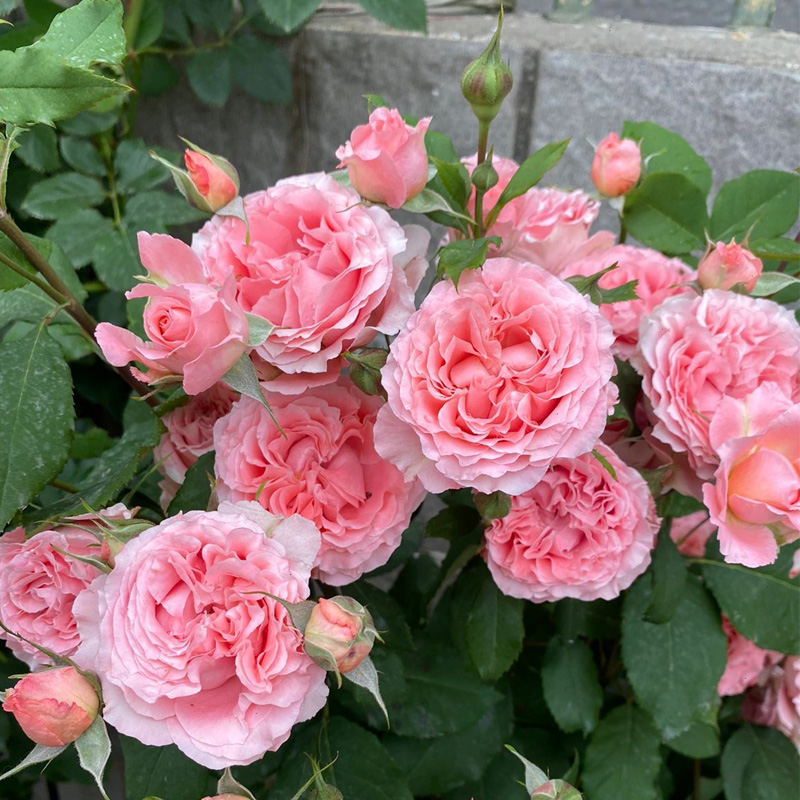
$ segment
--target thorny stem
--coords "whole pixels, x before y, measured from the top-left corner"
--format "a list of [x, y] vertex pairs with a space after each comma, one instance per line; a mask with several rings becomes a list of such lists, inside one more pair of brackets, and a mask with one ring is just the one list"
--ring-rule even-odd
[[117, 194], [114, 176], [115, 172], [111, 152], [111, 145], [107, 135], [101, 139], [101, 147], [102, 155], [106, 165], [106, 177], [108, 183], [115, 227], [122, 229], [122, 219], [120, 210], [118, 194]]
[[[476, 170], [486, 159], [490, 123], [479, 120], [478, 147]], [[475, 205], [475, 214], [477, 238], [483, 237], [484, 232], [483, 201], [484, 190], [476, 186]]]
[[176, 56], [186, 56], [194, 54], [200, 51], [213, 50], [221, 48], [230, 44], [236, 33], [252, 19], [252, 15], [248, 16], [244, 15], [233, 27], [216, 41], [199, 44], [193, 44], [188, 47], [178, 49], [157, 47], [153, 46], [144, 48], [138, 52], [138, 55], [151, 54], [161, 54], [168, 58]]
[[620, 245], [625, 244], [627, 237], [627, 230], [622, 215], [620, 215], [620, 224], [619, 243]]
[[58, 479], [54, 479], [50, 481], [50, 485], [55, 488], [69, 493], [75, 494], [80, 493], [80, 489], [70, 484], [65, 482]]
[[62, 305], [66, 303], [66, 298], [61, 295], [48, 284], [33, 274], [21, 268], [11, 259], [0, 252], [0, 262], [8, 268], [36, 286], [54, 300], [57, 304]]

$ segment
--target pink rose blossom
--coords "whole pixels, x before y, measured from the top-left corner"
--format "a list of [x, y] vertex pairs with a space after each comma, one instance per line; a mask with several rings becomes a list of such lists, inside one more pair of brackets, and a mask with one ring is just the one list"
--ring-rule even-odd
[[[226, 161], [217, 156], [212, 159], [208, 155], [187, 148], [184, 152], [184, 159], [190, 179], [194, 187], [205, 202], [209, 211], [217, 211], [231, 202], [238, 194], [238, 182], [234, 181], [229, 172], [236, 173], [232, 166]], [[228, 168], [224, 170], [221, 165], [215, 162], [222, 161]]]
[[727, 244], [718, 241], [709, 252], [703, 257], [698, 266], [698, 280], [701, 286], [705, 289], [715, 288], [725, 290], [731, 289], [738, 284], [742, 285], [747, 292], [752, 291], [763, 270], [763, 263], [744, 246], [736, 244], [734, 240]]
[[[7, 628], [34, 643], [64, 657], [71, 657], [79, 647], [80, 639], [73, 613], [73, 605], [77, 597], [101, 572], [97, 567], [69, 555], [101, 559], [101, 536], [90, 531], [96, 524], [94, 515], [83, 515], [73, 519], [74, 525], [63, 525], [53, 530], [45, 530], [27, 539], [22, 527], [6, 532], [0, 539], [0, 619]], [[0, 632], [14, 655], [31, 667], [52, 664], [48, 656], [17, 637]], [[130, 518], [130, 512], [120, 503], [98, 514], [107, 519]]]
[[699, 558], [704, 557], [708, 540], [714, 533], [716, 529], [706, 512], [701, 510], [684, 516], [671, 519], [670, 536], [677, 546], [679, 551], [685, 556], [691, 558]]
[[720, 549], [726, 561], [757, 568], [776, 561], [779, 545], [800, 539], [800, 403], [792, 403], [777, 384], [764, 383], [745, 399], [724, 398], [713, 417], [710, 428], [710, 441], [721, 462], [714, 476], [715, 484], [706, 484], [703, 489], [704, 501], [710, 512], [712, 521], [717, 526]]
[[45, 747], [62, 747], [78, 739], [89, 727], [97, 715], [99, 707], [99, 698], [91, 683], [72, 666], [68, 666], [27, 674], [7, 691], [3, 706], [4, 710], [13, 714], [25, 734], [34, 742]]
[[313, 716], [324, 704], [327, 692], [323, 672], [302, 650], [302, 639], [282, 605], [268, 594], [292, 603], [307, 599], [310, 569], [319, 546], [319, 535], [312, 523], [299, 517], [277, 518], [253, 503], [222, 503], [216, 512], [193, 511], [170, 518], [128, 542], [111, 573], [99, 577], [74, 605], [82, 642], [75, 661], [100, 675], [105, 705], [104, 718], [120, 732], [152, 746], [175, 744], [192, 760], [213, 769], [252, 762], [288, 739], [292, 726]]
[[425, 495], [418, 481], [406, 483], [398, 468], [377, 455], [372, 433], [376, 415], [383, 402], [380, 398], [366, 396], [343, 378], [337, 384], [309, 390], [300, 397], [268, 396], [269, 402], [284, 432], [282, 436], [262, 405], [248, 398], [239, 399], [230, 414], [219, 421], [214, 431], [219, 497], [227, 500], [255, 500], [272, 513], [283, 515], [299, 514], [311, 520], [321, 532], [322, 544], [315, 564], [323, 581], [335, 585], [343, 585], [384, 564], [398, 546], [412, 514]]
[[789, 656], [779, 665], [772, 668], [766, 678], [760, 684], [749, 691], [742, 706], [741, 714], [743, 718], [757, 724], [775, 728], [791, 739], [796, 748], [800, 751], [800, 656]]
[[213, 450], [213, 430], [215, 422], [229, 412], [237, 396], [224, 384], [216, 384], [207, 391], [190, 398], [187, 403], [163, 415], [162, 420], [167, 429], [153, 453], [153, 458], [164, 478], [159, 484], [162, 490], [161, 505], [166, 509], [185, 477], [186, 471], [204, 454]]
[[641, 173], [642, 157], [639, 145], [631, 139], [622, 139], [613, 131], [603, 139], [596, 148], [591, 170], [592, 181], [600, 194], [609, 197], [617, 197], [626, 193], [636, 185]]
[[231, 276], [218, 290], [207, 285], [200, 261], [188, 246], [167, 236], [140, 234], [140, 256], [152, 279], [166, 285], [139, 284], [126, 294], [127, 299], [149, 297], [143, 316], [144, 328], [150, 342], [145, 342], [129, 330], [106, 323], [97, 326], [96, 337], [105, 357], [112, 365], [122, 367], [132, 361], [142, 362], [147, 371], [131, 370], [135, 375], [146, 383], [158, 383], [181, 375], [186, 394], [194, 395], [209, 389], [236, 363], [245, 351], [249, 328], [245, 314], [236, 302], [236, 282]]
[[648, 568], [658, 528], [654, 502], [645, 482], [637, 472], [626, 465], [605, 445], [598, 443], [596, 449], [615, 471], [616, 479], [593, 453], [588, 453], [576, 458], [561, 458], [554, 461], [536, 486], [524, 494], [513, 498], [510, 513], [502, 519], [494, 520], [486, 532], [486, 560], [496, 583], [504, 594], [537, 602], [554, 602], [567, 597], [583, 600], [614, 599]]
[[609, 381], [616, 369], [610, 349], [614, 334], [595, 305], [569, 285], [536, 266], [507, 259], [492, 259], [479, 271], [464, 272], [457, 289], [448, 281], [437, 284], [393, 344], [381, 377], [389, 402], [379, 412], [375, 430], [376, 451], [403, 471], [409, 481], [417, 475], [429, 492], [468, 486], [489, 494], [497, 489], [512, 494], [523, 494], [540, 480], [554, 458], [578, 456], [593, 447], [617, 398], [617, 388]]
[[[501, 210], [497, 220], [485, 234], [501, 236], [503, 241], [500, 248], [490, 248], [490, 257], [503, 256], [539, 265], [554, 274], [559, 274], [568, 263], [607, 249], [613, 245], [614, 237], [611, 232], [603, 231], [589, 237], [589, 230], [598, 215], [600, 204], [580, 191], [566, 192], [551, 188], [532, 188], [523, 195], [512, 200]], [[484, 194], [483, 207], [485, 216], [491, 211], [518, 167], [513, 159], [495, 157], [492, 163], [499, 176], [498, 184]], [[471, 174], [478, 158], [474, 156], [463, 161]], [[468, 206], [470, 213], [474, 214], [475, 193], [474, 188]]]
[[771, 301], [711, 289], [700, 296], [681, 296], [668, 299], [642, 320], [639, 347], [630, 361], [643, 377], [643, 388], [655, 419], [653, 435], [679, 453], [686, 452], [690, 464], [701, 479], [708, 480], [713, 474], [719, 460], [709, 438], [709, 421], [724, 398], [743, 398], [765, 382], [775, 382], [778, 391], [800, 402], [800, 328], [790, 311]]
[[668, 258], [655, 250], [624, 245], [619, 245], [606, 250], [600, 251], [580, 260], [569, 263], [561, 273], [561, 278], [592, 275], [616, 263], [617, 267], [600, 278], [598, 284], [601, 289], [612, 289], [633, 280], [638, 281], [635, 290], [638, 299], [628, 301], [604, 304], [600, 306], [601, 311], [611, 324], [616, 337], [614, 352], [620, 358], [626, 360], [630, 358], [638, 341], [640, 320], [669, 297], [694, 292], [686, 283], [694, 279], [694, 271], [678, 259]]
[[320, 665], [330, 667], [333, 661], [338, 673], [345, 674], [357, 668], [370, 654], [377, 634], [372, 618], [366, 608], [352, 598], [339, 596], [331, 599], [321, 598], [313, 608], [304, 631], [304, 644], [306, 651], [315, 658]]
[[340, 161], [339, 168], [346, 167], [353, 187], [366, 200], [398, 208], [421, 192], [428, 182], [428, 161], [425, 143], [425, 135], [431, 121], [430, 117], [423, 118], [415, 126], [407, 125], [397, 109], [378, 107], [370, 115], [368, 124], [358, 126], [353, 130], [347, 143], [337, 149], [336, 156]]
[[[223, 284], [230, 275], [236, 276], [237, 299], [246, 312], [260, 315], [276, 326], [254, 353], [278, 374], [309, 375], [308, 385], [315, 385], [315, 378], [323, 374], [335, 381], [344, 351], [366, 345], [379, 332], [390, 334], [398, 332], [414, 309], [414, 293], [427, 265], [424, 256], [430, 236], [416, 225], [403, 230], [382, 208], [360, 206], [358, 195], [322, 173], [287, 179], [268, 189], [243, 198], [251, 237], [248, 245], [243, 221], [230, 216], [212, 218], [194, 237], [193, 244], [212, 283]], [[301, 391], [296, 379], [289, 393]], [[284, 388], [276, 381], [275, 391]]]
[[718, 692], [720, 696], [735, 695], [743, 693], [746, 689], [759, 683], [769, 669], [782, 660], [783, 655], [774, 651], [762, 649], [739, 633], [731, 624], [729, 619], [723, 614], [722, 621], [722, 626], [727, 638], [728, 650], [726, 668], [718, 684]]

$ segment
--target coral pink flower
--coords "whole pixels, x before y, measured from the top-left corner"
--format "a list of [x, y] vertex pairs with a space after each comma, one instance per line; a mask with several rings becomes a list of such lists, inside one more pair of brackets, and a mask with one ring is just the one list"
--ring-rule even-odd
[[603, 139], [596, 148], [591, 170], [592, 181], [600, 194], [609, 197], [617, 197], [626, 193], [635, 186], [641, 174], [642, 158], [640, 147], [634, 140], [622, 139], [613, 131]]
[[706, 512], [701, 510], [684, 516], [671, 519], [670, 536], [677, 546], [679, 551], [685, 556], [691, 558], [699, 558], [704, 557], [708, 540], [714, 533], [716, 529]]
[[[322, 373], [335, 380], [342, 352], [365, 345], [378, 333], [395, 334], [414, 310], [414, 292], [427, 266], [424, 256], [430, 236], [416, 225], [404, 230], [382, 208], [360, 206], [358, 195], [322, 173], [288, 179], [267, 190], [243, 198], [251, 236], [248, 244], [244, 222], [234, 217], [214, 217], [194, 237], [193, 244], [212, 283], [220, 285], [231, 275], [236, 276], [237, 299], [246, 312], [259, 315], [275, 326], [255, 352], [269, 366], [289, 375], [310, 374], [310, 384]], [[296, 382], [290, 394], [299, 391]]]
[[704, 502], [711, 513], [712, 522], [717, 525], [721, 551], [726, 561], [756, 568], [774, 562], [778, 554], [778, 545], [800, 539], [800, 403], [792, 403], [777, 384], [764, 383], [745, 399], [724, 398], [712, 419], [709, 438], [721, 461], [714, 476], [715, 484], [706, 484], [703, 489]]
[[428, 180], [428, 162], [425, 144], [425, 135], [431, 121], [430, 117], [423, 118], [415, 126], [407, 125], [397, 109], [378, 107], [370, 115], [368, 124], [358, 126], [353, 130], [347, 143], [337, 149], [336, 156], [340, 161], [339, 167], [346, 167], [353, 187], [364, 199], [377, 203], [383, 203], [393, 208], [398, 208], [421, 192]]
[[269, 394], [269, 402], [283, 430], [282, 436], [262, 405], [245, 397], [238, 401], [229, 415], [218, 421], [214, 432], [219, 497], [232, 500], [256, 500], [272, 513], [283, 515], [299, 514], [311, 520], [321, 532], [322, 544], [315, 564], [323, 580], [334, 585], [348, 584], [364, 573], [384, 564], [399, 545], [412, 513], [422, 500], [425, 492], [418, 481], [406, 482], [398, 469], [376, 453], [372, 435], [376, 415], [383, 402], [380, 398], [366, 396], [343, 378], [337, 384], [310, 390], [296, 398]]
[[718, 684], [718, 693], [722, 696], [741, 694], [748, 688], [761, 682], [768, 670], [783, 659], [783, 655], [774, 651], [762, 649], [739, 633], [731, 624], [729, 619], [723, 614], [722, 626], [727, 638], [728, 648], [726, 668]]
[[82, 735], [91, 724], [97, 715], [99, 707], [99, 698], [91, 683], [72, 666], [29, 673], [9, 689], [3, 702], [3, 710], [13, 714], [25, 734], [34, 742], [45, 747], [61, 747], [74, 741]]
[[[68, 555], [101, 559], [101, 538], [91, 533], [94, 515], [74, 518], [75, 525], [64, 525], [52, 530], [45, 530], [27, 539], [22, 527], [6, 532], [0, 539], [0, 619], [7, 628], [25, 638], [64, 657], [71, 657], [79, 647], [80, 639], [73, 613], [74, 601], [101, 572], [96, 566]], [[14, 655], [31, 667], [51, 664], [51, 659], [45, 654], [16, 637], [0, 632]], [[106, 519], [130, 518], [130, 512], [120, 503], [98, 514]]]
[[601, 277], [598, 284], [602, 289], [611, 289], [633, 280], [637, 281], [635, 300], [600, 305], [601, 311], [611, 324], [616, 337], [614, 349], [616, 355], [625, 360], [629, 359], [637, 344], [641, 319], [669, 297], [693, 292], [687, 283], [695, 278], [694, 271], [678, 259], [669, 258], [654, 250], [624, 245], [619, 245], [606, 250], [600, 251], [580, 260], [569, 263], [560, 274], [562, 278], [580, 275], [585, 276], [592, 275], [616, 263], [617, 267]]
[[745, 697], [741, 712], [743, 718], [757, 724], [776, 728], [793, 741], [796, 748], [800, 749], [800, 656], [789, 656], [779, 665], [772, 668], [765, 679], [761, 681], [760, 685], [750, 690]]
[[763, 262], [741, 245], [736, 244], [735, 240], [727, 244], [719, 242], [703, 257], [698, 266], [698, 281], [704, 289], [714, 288], [726, 290], [741, 284], [747, 292], [751, 292], [763, 270]]
[[319, 535], [312, 523], [299, 517], [277, 518], [253, 503], [221, 504], [217, 512], [192, 511], [166, 520], [130, 541], [116, 560], [116, 568], [98, 578], [74, 605], [82, 642], [75, 662], [98, 673], [103, 688], [104, 718], [119, 731], [153, 747], [175, 744], [190, 758], [212, 769], [253, 762], [288, 739], [292, 726], [313, 716], [326, 701], [325, 673], [303, 652], [302, 639], [282, 605], [271, 596], [294, 603], [307, 599], [309, 574], [319, 545]]
[[[490, 248], [490, 257], [503, 256], [534, 263], [558, 275], [568, 263], [613, 246], [614, 238], [612, 232], [602, 231], [590, 237], [589, 230], [598, 215], [600, 204], [581, 191], [565, 192], [552, 188], [533, 188], [504, 207], [486, 235], [498, 235], [503, 241], [499, 249]], [[497, 157], [492, 160], [499, 177], [498, 183], [484, 195], [483, 208], [485, 216], [491, 211], [518, 167], [515, 160]], [[475, 167], [478, 157], [474, 156], [464, 161], [470, 174]], [[474, 213], [474, 188], [469, 203], [470, 213]]]
[[611, 352], [612, 331], [596, 306], [572, 287], [538, 267], [506, 259], [490, 259], [481, 270], [463, 273], [457, 290], [449, 281], [437, 284], [393, 344], [382, 377], [389, 403], [381, 408], [375, 428], [376, 450], [411, 478], [418, 476], [431, 493], [466, 486], [488, 493], [499, 490], [518, 495], [536, 485], [554, 458], [579, 455], [593, 448], [618, 394], [610, 380], [616, 369]]
[[561, 458], [554, 461], [536, 486], [525, 494], [512, 498], [511, 510], [506, 517], [493, 521], [486, 533], [486, 560], [496, 583], [504, 594], [537, 602], [557, 601], [567, 597], [583, 600], [614, 599], [648, 568], [658, 528], [654, 502], [644, 481], [638, 473], [626, 465], [605, 445], [598, 443], [596, 449], [615, 471], [616, 479], [592, 452], [576, 458]]
[[[236, 172], [230, 163], [217, 156], [212, 159], [208, 155], [187, 148], [184, 152], [184, 159], [190, 180], [210, 211], [216, 211], [222, 208], [232, 201], [238, 195], [238, 175], [235, 182], [231, 175], [236, 176]], [[226, 165], [224, 170], [222, 164]]]
[[718, 458], [709, 438], [709, 423], [724, 397], [743, 398], [765, 382], [774, 382], [780, 392], [800, 402], [800, 329], [791, 312], [770, 301], [718, 290], [708, 290], [701, 296], [682, 296], [668, 299], [642, 320], [638, 350], [630, 360], [643, 378], [643, 387], [655, 419], [653, 435], [679, 453], [685, 452], [692, 467], [704, 481], [714, 474]]
[[186, 471], [204, 454], [213, 450], [213, 430], [215, 422], [229, 412], [237, 396], [224, 384], [216, 384], [207, 391], [190, 398], [187, 403], [163, 415], [162, 420], [167, 429], [153, 453], [153, 458], [164, 478], [159, 484], [162, 490], [161, 505], [166, 509], [185, 477]]

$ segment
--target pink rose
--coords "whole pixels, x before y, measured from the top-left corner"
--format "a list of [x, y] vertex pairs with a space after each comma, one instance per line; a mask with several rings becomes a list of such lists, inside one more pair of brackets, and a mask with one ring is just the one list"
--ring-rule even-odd
[[741, 713], [743, 718], [757, 724], [776, 728], [793, 741], [796, 748], [800, 749], [800, 657], [790, 655], [780, 665], [772, 667], [766, 678], [761, 680], [760, 684], [749, 691], [742, 706]]
[[350, 181], [359, 195], [368, 201], [385, 204], [393, 208], [398, 208], [421, 192], [428, 182], [428, 161], [425, 143], [425, 135], [431, 121], [430, 117], [423, 118], [413, 127], [405, 122], [397, 109], [378, 107], [370, 115], [368, 124], [358, 126], [352, 131], [350, 140], [336, 150], [336, 156], [340, 161], [338, 168], [346, 167]]
[[709, 252], [703, 257], [698, 266], [698, 281], [703, 289], [717, 289], [728, 290], [740, 283], [747, 292], [751, 292], [763, 270], [763, 265], [762, 261], [745, 248], [733, 240], [728, 244], [717, 242]]
[[183, 387], [187, 394], [194, 395], [207, 390], [223, 376], [245, 352], [249, 329], [247, 319], [235, 299], [236, 283], [232, 276], [218, 289], [206, 285], [201, 263], [188, 246], [166, 236], [151, 236], [140, 234], [140, 256], [152, 279], [168, 285], [139, 284], [126, 294], [127, 299], [149, 297], [143, 316], [144, 328], [150, 341], [145, 342], [129, 330], [103, 322], [97, 328], [96, 337], [105, 357], [112, 365], [121, 367], [135, 360], [147, 367], [145, 374], [133, 368], [133, 373], [146, 383], [157, 383], [179, 376], [183, 376]]
[[633, 280], [638, 280], [636, 288], [637, 299], [600, 305], [601, 311], [611, 324], [616, 337], [614, 352], [620, 358], [626, 360], [630, 358], [638, 341], [640, 320], [669, 297], [694, 292], [686, 283], [694, 279], [694, 271], [678, 259], [668, 258], [655, 250], [624, 245], [619, 245], [606, 250], [600, 251], [580, 260], [569, 263], [559, 276], [563, 278], [580, 275], [585, 276], [592, 275], [616, 263], [617, 267], [600, 278], [598, 284], [601, 289], [611, 289]]
[[628, 139], [620, 139], [617, 133], [611, 132], [597, 146], [592, 164], [591, 173], [592, 180], [599, 193], [607, 197], [617, 197], [626, 193], [635, 186], [640, 177], [642, 160], [640, 147], [635, 141]]
[[384, 401], [365, 395], [343, 378], [337, 384], [306, 391], [301, 397], [269, 396], [269, 402], [285, 434], [284, 439], [261, 404], [246, 398], [239, 399], [229, 414], [217, 423], [214, 434], [219, 498], [234, 500], [255, 500], [272, 513], [283, 515], [299, 514], [311, 520], [321, 532], [322, 544], [315, 564], [323, 581], [335, 585], [345, 584], [384, 564], [399, 545], [411, 515], [425, 495], [418, 481], [406, 483], [399, 470], [376, 453], [373, 435], [376, 414]]
[[[64, 525], [52, 530], [45, 530], [27, 539], [22, 528], [13, 529], [0, 537], [0, 618], [6, 627], [25, 638], [62, 656], [70, 658], [77, 650], [80, 640], [73, 613], [73, 605], [78, 595], [87, 588], [101, 572], [97, 567], [69, 555], [98, 559], [102, 557], [100, 528], [96, 534], [89, 529], [96, 527], [95, 516], [85, 515], [74, 519], [76, 526]], [[20, 639], [0, 632], [14, 655], [32, 668], [38, 665], [50, 665], [51, 658]], [[100, 513], [103, 518], [116, 519], [129, 517], [130, 512], [119, 504]]]
[[205, 202], [207, 210], [214, 212], [229, 204], [238, 194], [238, 180], [234, 181], [232, 175], [236, 177], [236, 171], [226, 160], [216, 156], [212, 159], [208, 155], [187, 148], [184, 152], [184, 158], [190, 180], [200, 196]]
[[227, 386], [218, 383], [205, 392], [190, 398], [187, 403], [163, 415], [162, 420], [167, 429], [153, 453], [153, 458], [164, 478], [159, 484], [162, 490], [161, 505], [166, 509], [185, 477], [186, 471], [204, 454], [214, 449], [213, 430], [215, 422], [229, 412], [237, 396]]
[[330, 668], [334, 665], [338, 673], [345, 674], [357, 668], [370, 654], [377, 634], [372, 618], [366, 608], [352, 598], [339, 596], [330, 599], [320, 598], [312, 610], [304, 631], [304, 645], [306, 650], [321, 666]]
[[[565, 192], [552, 188], [532, 188], [523, 195], [511, 201], [504, 207], [486, 235], [498, 235], [503, 241], [499, 249], [490, 248], [490, 257], [504, 256], [536, 264], [555, 274], [559, 274], [568, 263], [613, 246], [614, 238], [612, 232], [602, 231], [589, 238], [589, 230], [598, 215], [600, 204], [581, 191]], [[491, 211], [519, 165], [511, 159], [495, 157], [492, 163], [499, 176], [499, 182], [484, 195], [483, 208], [485, 216]], [[478, 157], [474, 156], [463, 161], [471, 174], [474, 169]], [[467, 208], [474, 214], [474, 189]]]
[[655, 420], [653, 435], [679, 453], [685, 452], [692, 467], [701, 479], [708, 480], [714, 473], [718, 458], [709, 438], [709, 422], [724, 397], [743, 398], [767, 380], [776, 384], [778, 391], [800, 401], [800, 329], [791, 312], [770, 301], [722, 291], [708, 290], [701, 296], [681, 296], [668, 299], [642, 320], [638, 350], [630, 360], [643, 378], [643, 390], [649, 401]]
[[175, 743], [189, 758], [212, 769], [253, 762], [288, 739], [292, 726], [313, 716], [325, 702], [324, 674], [302, 650], [302, 639], [282, 605], [267, 594], [293, 603], [307, 599], [309, 574], [319, 545], [319, 534], [311, 523], [297, 516], [286, 519], [270, 515], [254, 503], [222, 503], [216, 512], [193, 511], [170, 518], [133, 539], [118, 556], [113, 572], [99, 577], [74, 605], [82, 642], [75, 661], [100, 675], [105, 705], [104, 718], [119, 731], [153, 747]]
[[678, 517], [671, 520], [670, 537], [683, 555], [689, 558], [702, 558], [705, 554], [707, 541], [714, 533], [716, 529], [705, 511], [698, 511], [682, 517]]
[[726, 561], [757, 568], [771, 563], [778, 557], [778, 545], [800, 539], [800, 403], [794, 403], [781, 393], [781, 387], [771, 383], [764, 383], [745, 399], [723, 398], [711, 421], [710, 440], [720, 459], [714, 483], [703, 486], [703, 499], [711, 514], [711, 520], [717, 526], [721, 551]]
[[[414, 292], [421, 279], [429, 235], [415, 225], [403, 230], [382, 208], [360, 206], [358, 195], [322, 173], [288, 179], [267, 190], [246, 196], [244, 203], [250, 229], [250, 242], [246, 243], [244, 222], [234, 217], [214, 217], [194, 237], [193, 244], [212, 283], [221, 284], [232, 274], [237, 278], [237, 299], [246, 312], [257, 313], [275, 326], [255, 352], [266, 363], [282, 373], [310, 375], [310, 384], [322, 373], [335, 380], [343, 351], [365, 345], [378, 333], [395, 334], [414, 310]], [[300, 390], [296, 384], [290, 393]]]
[[720, 696], [735, 695], [741, 694], [749, 687], [756, 685], [765, 677], [768, 670], [783, 659], [783, 655], [774, 651], [762, 649], [740, 634], [731, 624], [729, 619], [723, 614], [722, 619], [722, 626], [727, 638], [728, 650], [726, 668], [718, 684], [718, 692]]
[[595, 305], [569, 285], [536, 266], [507, 259], [492, 259], [479, 271], [464, 272], [457, 289], [448, 281], [437, 284], [393, 344], [381, 377], [389, 402], [380, 410], [374, 431], [377, 452], [400, 468], [409, 480], [418, 475], [428, 491], [438, 492], [467, 485], [487, 494], [499, 489], [510, 494], [523, 494], [540, 480], [554, 458], [578, 456], [593, 447], [617, 398], [617, 388], [609, 381], [616, 369], [611, 352], [612, 330]]
[[605, 445], [598, 443], [595, 448], [615, 470], [616, 479], [592, 452], [575, 458], [561, 458], [554, 461], [536, 486], [522, 495], [512, 498], [511, 512], [502, 519], [494, 520], [486, 532], [485, 558], [496, 583], [504, 594], [537, 602], [553, 602], [569, 597], [586, 601], [615, 598], [648, 568], [658, 528], [654, 502], [645, 482], [637, 472], [626, 465]]
[[3, 706], [4, 710], [13, 714], [25, 734], [34, 742], [45, 747], [61, 747], [78, 739], [89, 727], [97, 715], [99, 707], [99, 698], [91, 683], [72, 666], [68, 666], [27, 674], [7, 691]]

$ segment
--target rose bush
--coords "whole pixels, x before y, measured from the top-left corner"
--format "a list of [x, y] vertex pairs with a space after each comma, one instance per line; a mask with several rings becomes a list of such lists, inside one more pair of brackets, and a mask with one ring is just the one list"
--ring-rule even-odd
[[[28, 800], [44, 764], [51, 797], [62, 780], [94, 779], [93, 795], [120, 800], [222, 798], [364, 800], [525, 800], [540, 796], [590, 800], [743, 800], [790, 797], [800, 781], [800, 478], [800, 327], [797, 323], [800, 175], [759, 169], [722, 184], [711, 199], [712, 170], [686, 140], [652, 123], [627, 121], [584, 158], [584, 190], [548, 185], [569, 142], [550, 142], [519, 163], [494, 152], [494, 123], [515, 79], [500, 49], [501, 28], [464, 72], [460, 88], [476, 117], [476, 155], [457, 152], [437, 113], [414, 120], [373, 94], [343, 145], [313, 172], [258, 186], [224, 157], [190, 144], [182, 155], [135, 140], [136, 113], [184, 56], [192, 90], [217, 103], [231, 81], [265, 99], [288, 81], [264, 76], [286, 64], [261, 33], [297, 30], [317, 5], [313, 3], [178, 3], [84, 0], [69, 7], [27, 2], [28, 21], [0, 35], [0, 687], [0, 793]], [[409, 19], [425, 10], [422, 0], [368, 6]], [[179, 194], [157, 188], [172, 176]], [[263, 150], [236, 159], [271, 159]]]

